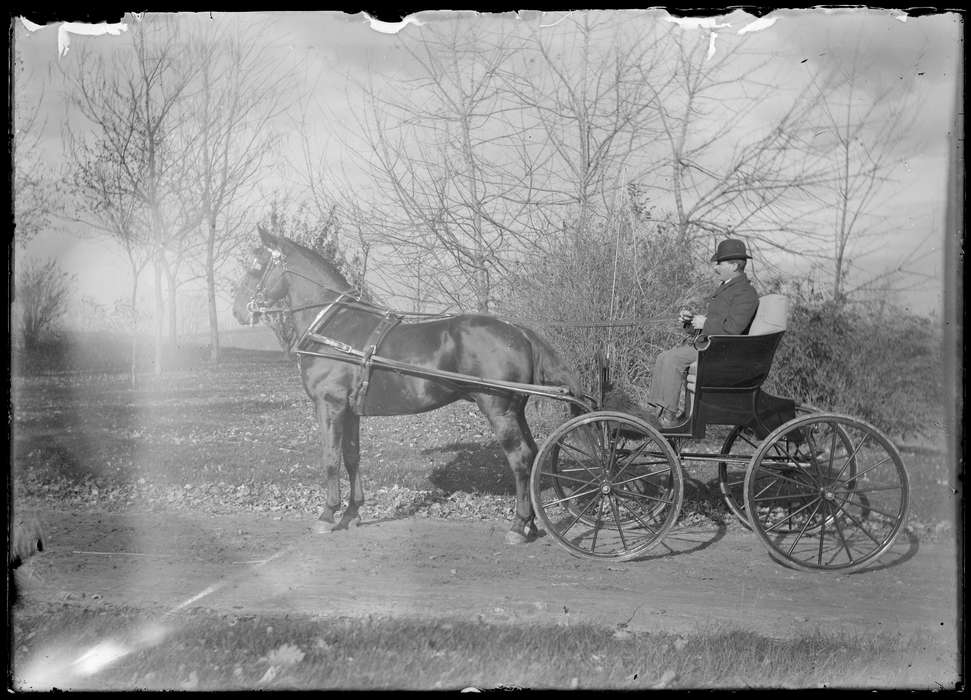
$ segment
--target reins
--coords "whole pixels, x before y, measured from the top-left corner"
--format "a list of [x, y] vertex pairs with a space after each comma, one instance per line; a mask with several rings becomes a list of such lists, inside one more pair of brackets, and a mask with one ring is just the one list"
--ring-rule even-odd
[[[287, 266], [285, 256], [278, 251], [273, 251], [269, 262], [265, 265], [260, 280], [247, 308], [254, 316], [279, 313], [290, 314], [306, 310], [321, 309], [338, 304], [344, 307], [381, 314], [392, 313], [402, 318], [431, 319], [446, 318], [453, 314], [410, 312], [401, 312], [363, 300], [360, 289], [352, 288], [339, 292], [300, 272]], [[290, 274], [308, 281], [317, 287], [336, 296], [331, 299], [295, 307], [284, 304], [273, 306], [263, 301], [264, 287], [272, 269], [279, 265], [283, 275]], [[534, 327], [557, 328], [605, 328], [609, 329], [629, 327], [651, 327], [661, 325], [670, 325], [677, 319], [669, 318], [647, 320], [633, 318], [602, 321], [528, 320], [497, 317], [508, 322], [527, 324]], [[615, 290], [613, 281], [611, 293], [611, 317], [613, 312]]]
[[[256, 289], [246, 308], [255, 316], [262, 314], [287, 313], [291, 314], [301, 311], [324, 308], [336, 304], [349, 308], [378, 313], [387, 313], [392, 312], [401, 317], [430, 318], [445, 318], [448, 314], [439, 314], [412, 312], [400, 312], [362, 300], [362, 290], [353, 287], [339, 292], [304, 274], [286, 265], [286, 257], [278, 251], [272, 251], [270, 260], [265, 266]], [[281, 274], [299, 277], [325, 291], [335, 295], [334, 299], [293, 307], [288, 304], [270, 305], [263, 300], [264, 287], [272, 269], [279, 265], [281, 269]]]

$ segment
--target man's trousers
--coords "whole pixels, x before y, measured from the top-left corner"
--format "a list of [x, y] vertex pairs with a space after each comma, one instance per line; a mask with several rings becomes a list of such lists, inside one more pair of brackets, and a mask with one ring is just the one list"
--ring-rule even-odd
[[662, 406], [673, 413], [678, 412], [680, 398], [683, 388], [685, 374], [690, 365], [698, 359], [698, 352], [691, 344], [683, 344], [662, 352], [657, 356], [651, 380], [648, 400], [652, 403]]

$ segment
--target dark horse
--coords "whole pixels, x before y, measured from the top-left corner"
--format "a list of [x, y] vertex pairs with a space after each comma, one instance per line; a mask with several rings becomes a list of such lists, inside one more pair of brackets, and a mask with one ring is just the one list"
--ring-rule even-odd
[[[298, 354], [303, 387], [316, 406], [327, 486], [326, 504], [318, 519], [318, 532], [342, 529], [359, 522], [359, 510], [364, 501], [359, 472], [359, 416], [413, 414], [432, 410], [462, 399], [474, 402], [488, 420], [513, 472], [516, 488], [516, 514], [506, 540], [513, 545], [536, 537], [533, 511], [528, 493], [528, 475], [537, 449], [523, 413], [530, 394], [434, 378], [381, 368], [379, 363], [369, 368], [359, 356], [345, 355], [307, 336], [300, 347], [315, 354]], [[417, 368], [455, 373], [488, 380], [567, 387], [574, 398], [581, 396], [576, 380], [548, 345], [532, 331], [488, 315], [465, 314], [391, 325], [374, 354]], [[360, 350], [378, 334], [389, 310], [364, 303], [347, 294], [352, 287], [334, 265], [310, 249], [285, 238], [273, 236], [260, 228], [262, 247], [256, 251], [256, 259], [238, 287], [232, 312], [240, 323], [251, 323], [254, 313], [286, 307], [300, 336], [313, 324], [318, 334]], [[342, 459], [349, 478], [351, 496], [338, 524], [334, 516], [341, 506], [339, 470]], [[362, 392], [362, 381], [368, 371], [366, 391]], [[584, 410], [571, 401], [573, 413]]]

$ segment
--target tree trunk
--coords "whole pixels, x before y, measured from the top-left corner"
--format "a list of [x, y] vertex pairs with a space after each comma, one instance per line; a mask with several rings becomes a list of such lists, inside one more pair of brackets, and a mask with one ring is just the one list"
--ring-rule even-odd
[[489, 313], [490, 309], [489, 306], [490, 289], [489, 282], [489, 273], [484, 263], [481, 259], [475, 273], [476, 303], [478, 312], [483, 313]]
[[220, 348], [216, 299], [215, 260], [216, 223], [213, 217], [208, 221], [208, 232], [206, 258], [206, 273], [209, 325], [210, 347], [210, 361], [218, 362], [220, 358]]
[[168, 319], [168, 324], [169, 344], [173, 353], [177, 347], [178, 343], [177, 314], [177, 285], [175, 273], [171, 270], [170, 266], [166, 263], [164, 269], [169, 300], [167, 311]]
[[163, 275], [160, 251], [155, 257], [153, 266], [154, 274], [155, 328], [155, 354], [153, 371], [156, 376], [162, 375], [163, 364], [164, 320]]
[[137, 379], [137, 354], [138, 348], [137, 337], [138, 333], [137, 322], [137, 303], [138, 281], [138, 273], [133, 263], [132, 268], [134, 280], [133, 278], [131, 297], [131, 318], [130, 329], [131, 333], [130, 380], [130, 384], [133, 389], [136, 387]]

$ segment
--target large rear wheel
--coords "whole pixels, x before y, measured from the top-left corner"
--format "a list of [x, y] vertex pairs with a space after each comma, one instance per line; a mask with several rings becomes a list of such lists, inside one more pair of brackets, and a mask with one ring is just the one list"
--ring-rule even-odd
[[683, 497], [683, 479], [679, 457], [665, 437], [649, 423], [629, 414], [613, 411], [597, 411], [573, 418], [557, 428], [543, 445], [536, 457], [530, 479], [530, 490], [534, 510], [548, 533], [572, 555], [589, 558], [629, 560], [640, 556], [660, 542], [676, 523]]
[[862, 568], [888, 550], [905, 522], [909, 500], [909, 480], [899, 452], [888, 438], [871, 425], [851, 417], [828, 413], [814, 413], [788, 422], [771, 433], [754, 454], [745, 478], [745, 508], [752, 528], [774, 558], [802, 570], [836, 570], [848, 572]]

